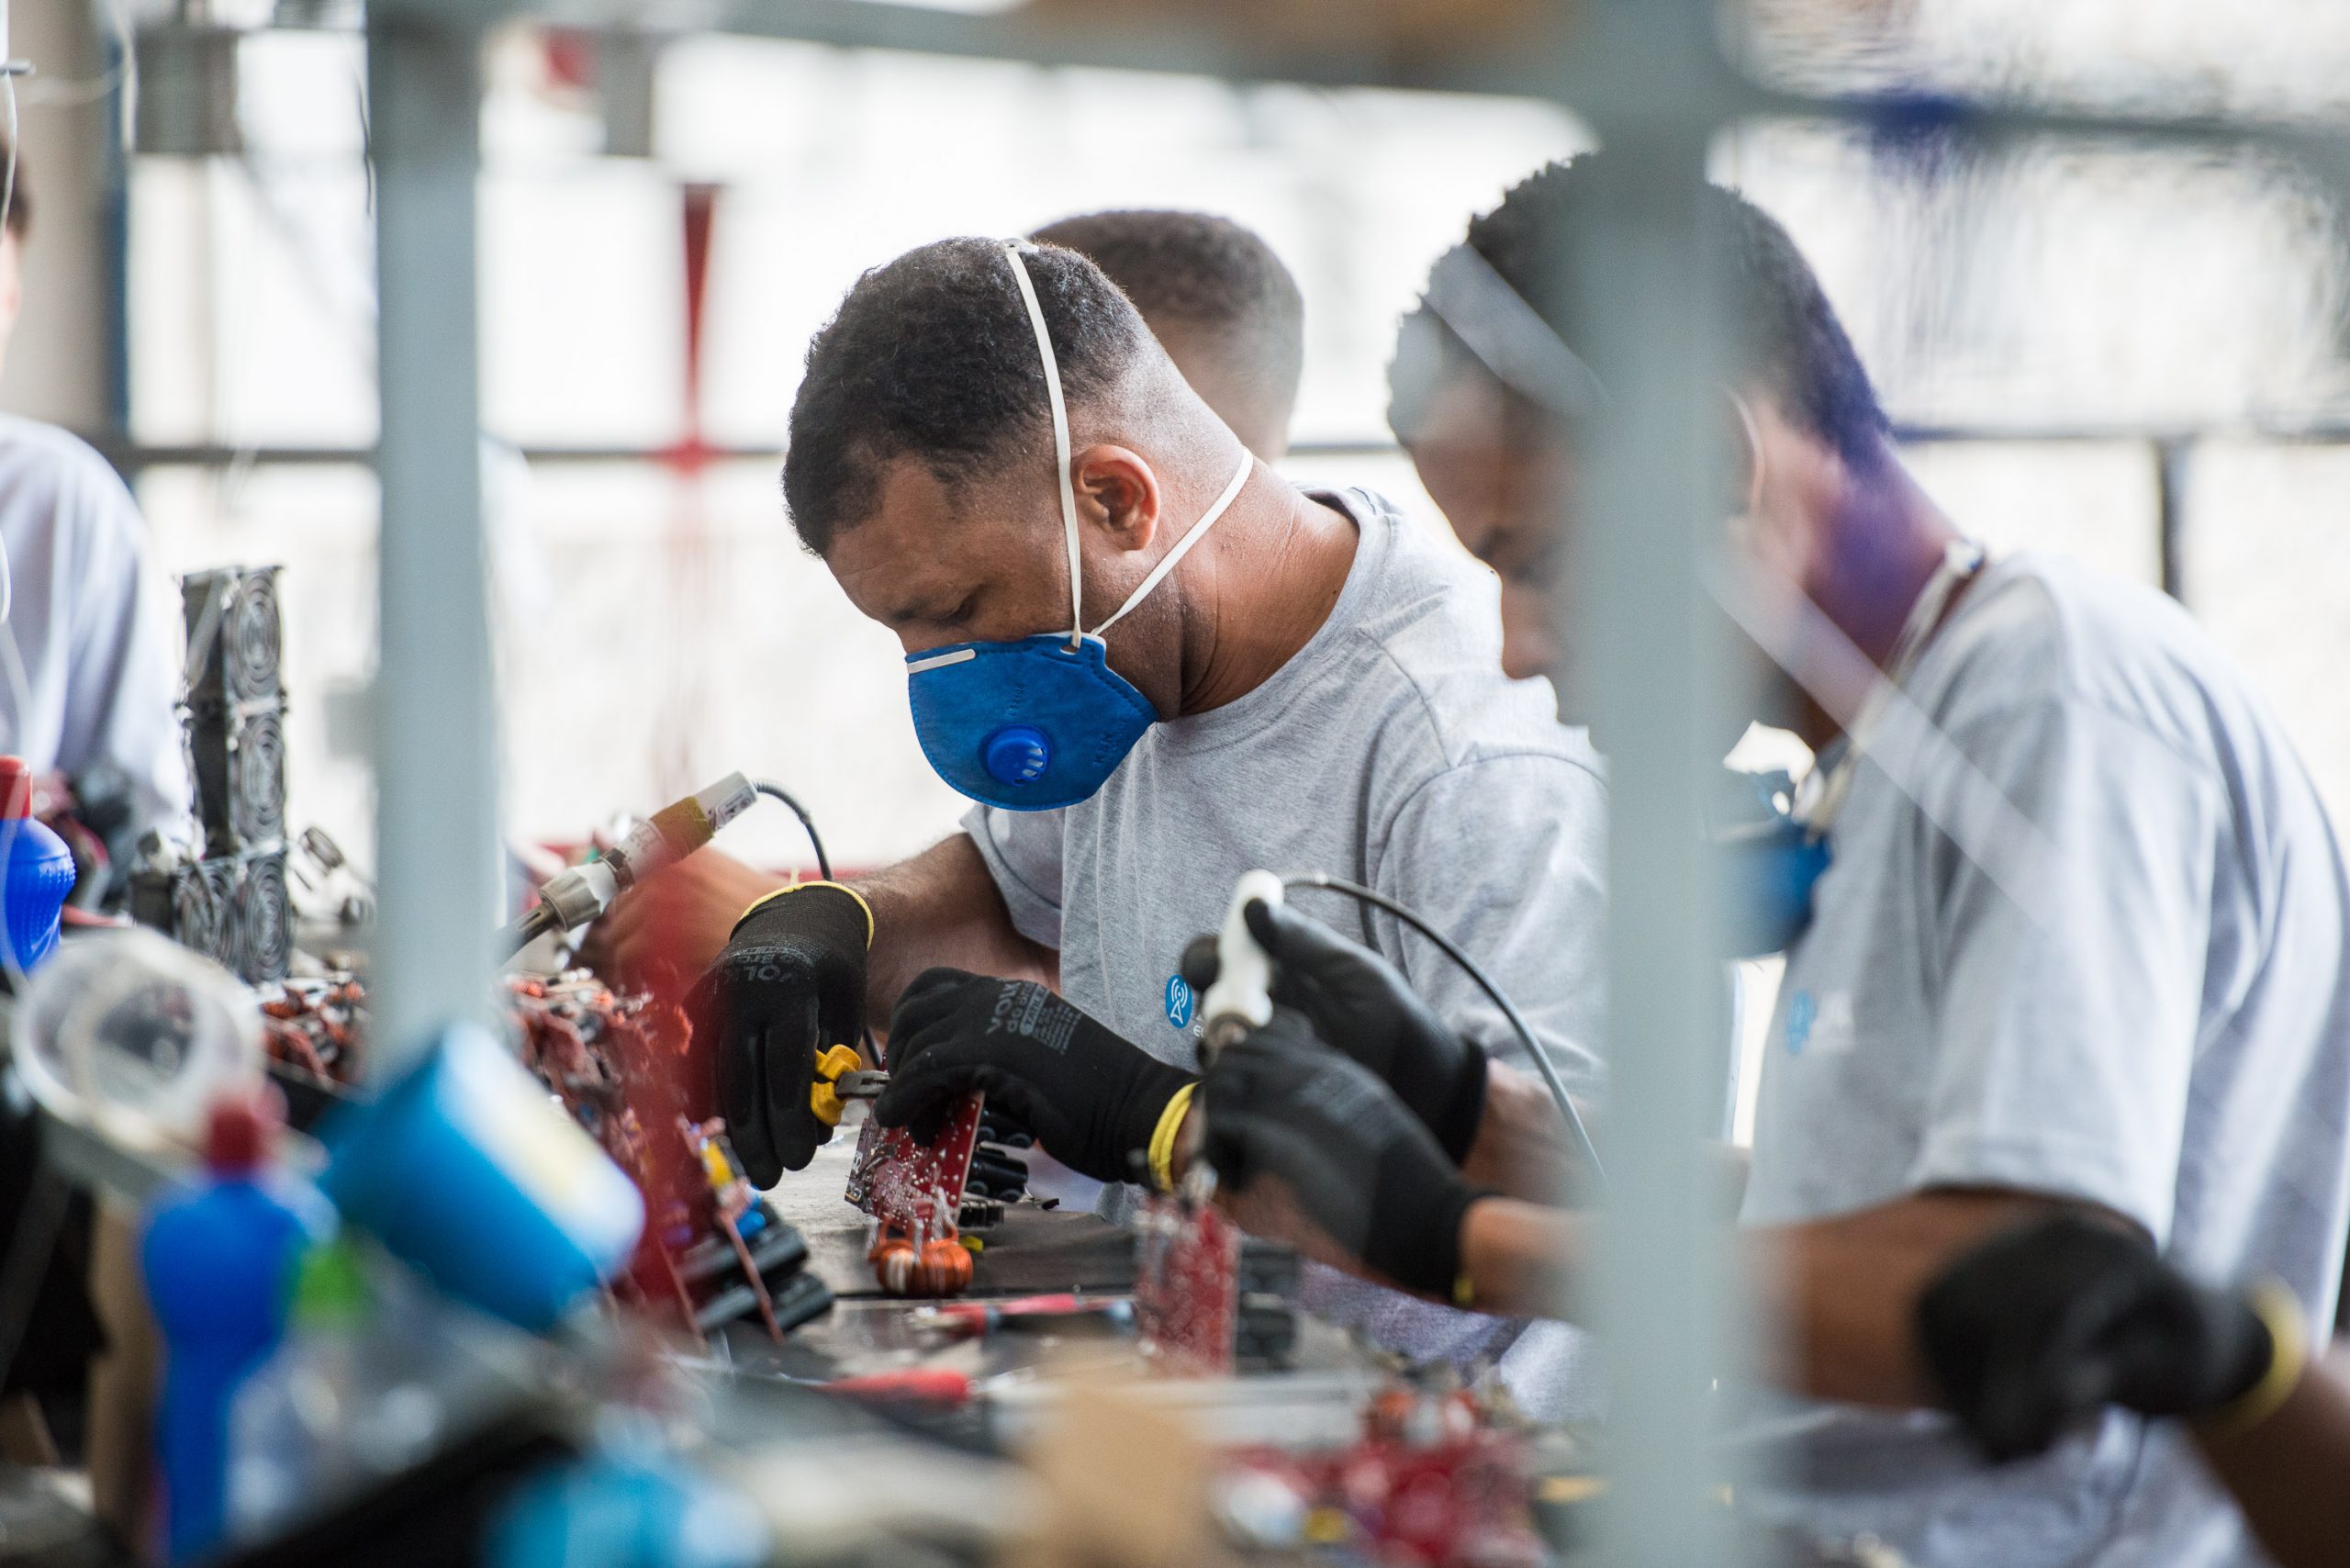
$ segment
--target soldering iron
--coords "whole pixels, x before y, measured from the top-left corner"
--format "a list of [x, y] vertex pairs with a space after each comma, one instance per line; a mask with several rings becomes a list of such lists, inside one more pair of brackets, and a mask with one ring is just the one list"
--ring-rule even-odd
[[633, 823], [617, 844], [604, 850], [599, 857], [565, 868], [538, 889], [540, 902], [501, 932], [509, 956], [543, 935], [574, 930], [602, 915], [620, 894], [710, 843], [719, 830], [747, 810], [763, 791], [739, 771]]

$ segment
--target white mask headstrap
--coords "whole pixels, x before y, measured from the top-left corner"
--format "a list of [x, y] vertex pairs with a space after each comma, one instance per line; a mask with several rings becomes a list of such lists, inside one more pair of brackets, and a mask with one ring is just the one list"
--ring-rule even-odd
[[[1004, 245], [1037, 342], [1050, 404], [1059, 497], [1065, 534], [1071, 603], [1071, 645], [1087, 636], [1082, 624], [1080, 542], [1073, 487], [1071, 439], [1064, 393], [1045, 317], [1024, 256], [1034, 247], [1022, 241], [1008, 241]], [[1238, 496], [1255, 468], [1254, 457], [1244, 446], [1239, 465], [1221, 495], [1152, 569], [1120, 608], [1090, 633], [1097, 638], [1131, 610], [1167, 577]]]

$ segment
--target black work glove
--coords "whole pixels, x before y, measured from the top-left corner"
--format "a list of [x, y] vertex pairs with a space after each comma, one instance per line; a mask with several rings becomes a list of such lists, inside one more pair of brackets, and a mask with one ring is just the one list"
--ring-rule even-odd
[[2236, 1295], [2199, 1286], [2165, 1263], [2142, 1236], [2079, 1215], [2064, 1214], [2027, 1224], [1990, 1238], [1952, 1265], [1922, 1294], [1916, 1316], [1923, 1357], [1947, 1404], [1990, 1459], [2001, 1462], [2042, 1451], [2073, 1424], [2109, 1403], [2155, 1417], [2212, 1413], [2249, 1391], [2266, 1373], [2276, 1348], [2254, 1308]]
[[[1243, 910], [1248, 928], [1272, 958], [1271, 1000], [1302, 1012], [1320, 1038], [1375, 1073], [1418, 1115], [1453, 1162], [1463, 1160], [1473, 1143], [1483, 1109], [1488, 1063], [1485, 1049], [1443, 1025], [1387, 959], [1287, 906], [1253, 900]], [[1185, 949], [1181, 969], [1186, 981], [1203, 995], [1219, 970], [1214, 935], [1196, 937]]]
[[1101, 1182], [1131, 1181], [1171, 1099], [1195, 1080], [1192, 1075], [1157, 1060], [1043, 986], [934, 967], [917, 978], [900, 999], [892, 1018], [887, 1064], [891, 1081], [875, 1104], [874, 1115], [885, 1126], [909, 1126], [918, 1138], [927, 1137], [963, 1093], [980, 1092], [1032, 1130], [1042, 1148], [1072, 1170]]
[[1450, 1300], [1460, 1275], [1460, 1230], [1468, 1206], [1485, 1194], [1466, 1182], [1427, 1128], [1369, 1069], [1323, 1045], [1302, 1013], [1278, 1007], [1270, 1023], [1217, 1054], [1200, 1091], [1206, 1120], [1203, 1151], [1222, 1183], [1241, 1193], [1260, 1177], [1272, 1177], [1289, 1188], [1306, 1215], [1341, 1248], [1381, 1274], [1409, 1289]]
[[803, 1170], [834, 1129], [812, 1114], [811, 1096], [816, 1055], [832, 1046], [856, 1043], [863, 1032], [869, 917], [857, 897], [833, 884], [809, 884], [767, 900], [742, 917], [719, 956], [690, 990], [684, 1004], [694, 1030], [695, 1053], [714, 1079], [714, 1099], [745, 1173], [756, 1187], [772, 1186], [783, 1170]]

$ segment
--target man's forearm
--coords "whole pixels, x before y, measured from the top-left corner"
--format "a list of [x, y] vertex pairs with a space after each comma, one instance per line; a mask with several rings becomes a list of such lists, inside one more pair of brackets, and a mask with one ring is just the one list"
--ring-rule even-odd
[[[1934, 1404], [1916, 1349], [1915, 1313], [1923, 1288], [1956, 1255], [1991, 1233], [2053, 1206], [2055, 1201], [2015, 1192], [1924, 1193], [1836, 1219], [1736, 1232], [1755, 1295], [1758, 1322], [1777, 1327], [1762, 1337], [1766, 1353], [1756, 1370], [1777, 1385], [1808, 1396], [1901, 1408]], [[1580, 1318], [1586, 1305], [1592, 1222], [1588, 1217], [1498, 1196], [1473, 1204], [1462, 1219], [1460, 1263], [1478, 1309], [1497, 1314]]]
[[1571, 1201], [1579, 1190], [1589, 1190], [1589, 1173], [1582, 1170], [1570, 1143], [1565, 1124], [1546, 1085], [1536, 1076], [1496, 1060], [1488, 1066], [1484, 1103], [1473, 1141], [1461, 1165], [1462, 1174], [1473, 1183], [1529, 1203], [1556, 1204]]
[[2314, 1363], [2306, 1368], [2289, 1397], [2270, 1417], [2248, 1430], [2221, 1437], [2199, 1431], [2196, 1441], [2207, 1463], [2237, 1499], [2264, 1546], [2282, 1568], [2307, 1568], [2340, 1562], [2344, 1541], [2350, 1539], [2350, 1492], [2339, 1484], [2350, 1465], [2350, 1363], [2338, 1355], [2332, 1365]]
[[945, 964], [985, 974], [1058, 984], [1058, 955], [1017, 933], [988, 868], [968, 834], [958, 832], [929, 849], [852, 884], [871, 908], [875, 930], [867, 964], [867, 1015], [879, 1033], [905, 986], [927, 968]]

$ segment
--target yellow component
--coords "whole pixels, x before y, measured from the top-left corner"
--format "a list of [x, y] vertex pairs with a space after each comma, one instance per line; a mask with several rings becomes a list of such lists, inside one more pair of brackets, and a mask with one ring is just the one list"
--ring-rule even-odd
[[837, 1044], [822, 1054], [815, 1062], [815, 1077], [811, 1089], [811, 1113], [827, 1126], [837, 1127], [846, 1108], [835, 1092], [835, 1082], [843, 1074], [859, 1070], [862, 1061], [854, 1047]]
[[726, 1159], [721, 1146], [712, 1138], [704, 1142], [700, 1150], [702, 1162], [708, 1178], [713, 1189], [723, 1189], [736, 1180], [736, 1173]]
[[1548, 1504], [1564, 1506], [1585, 1502], [1603, 1495], [1606, 1489], [1606, 1483], [1600, 1477], [1583, 1475], [1548, 1476], [1539, 1482], [1536, 1491], [1537, 1500]]
[[1316, 1545], [1335, 1545], [1345, 1541], [1351, 1532], [1350, 1520], [1342, 1510], [1330, 1507], [1318, 1507], [1310, 1512], [1305, 1522], [1304, 1534], [1307, 1540]]
[[984, 1240], [975, 1236], [963, 1235], [957, 1238], [961, 1244], [975, 1255], [984, 1252], [985, 1248]]
[[1171, 1165], [1176, 1139], [1192, 1103], [1196, 1083], [1182, 1086], [1168, 1102], [1155, 1128], [1147, 1150], [1149, 1173], [1156, 1188], [1161, 1192], [1172, 1192], [1174, 1185]]
[[853, 899], [866, 916], [867, 945], [869, 949], [875, 932], [875, 923], [870, 906], [860, 893], [845, 884], [830, 881], [815, 880], [797, 883], [765, 893], [744, 909], [734, 924], [738, 926], [754, 913], [776, 900], [800, 890], [822, 887], [834, 888]]

